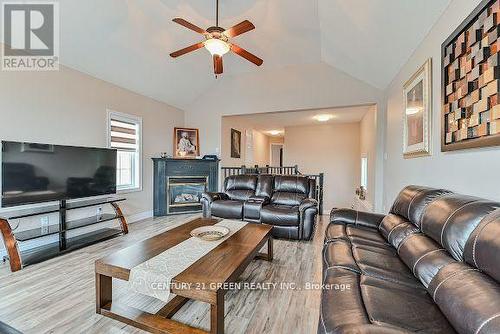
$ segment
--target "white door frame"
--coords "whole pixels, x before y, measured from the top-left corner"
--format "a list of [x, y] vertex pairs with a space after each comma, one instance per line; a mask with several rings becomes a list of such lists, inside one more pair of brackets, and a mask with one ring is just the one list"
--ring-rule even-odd
[[269, 163], [271, 167], [279, 167], [277, 166], [272, 166], [273, 156], [273, 149], [272, 151], [273, 146], [281, 146], [283, 149], [284, 152], [285, 144], [283, 143], [270, 143], [270, 148], [269, 155], [270, 153]]

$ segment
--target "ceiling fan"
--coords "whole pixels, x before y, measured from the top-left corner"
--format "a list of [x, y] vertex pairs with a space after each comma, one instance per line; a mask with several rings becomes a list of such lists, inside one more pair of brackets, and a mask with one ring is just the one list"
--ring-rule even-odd
[[189, 29], [201, 34], [205, 36], [205, 41], [195, 44], [174, 52], [169, 55], [174, 58], [175, 58], [204, 47], [210, 52], [213, 58], [214, 66], [214, 72], [216, 76], [223, 73], [223, 63], [222, 56], [228, 52], [231, 51], [238, 55], [259, 66], [263, 64], [263, 60], [235, 44], [229, 41], [229, 39], [255, 29], [255, 27], [250, 21], [246, 20], [226, 30], [226, 29], [219, 27], [219, 1], [216, 0], [216, 25], [208, 28], [205, 30], [181, 18], [174, 18], [173, 21]]

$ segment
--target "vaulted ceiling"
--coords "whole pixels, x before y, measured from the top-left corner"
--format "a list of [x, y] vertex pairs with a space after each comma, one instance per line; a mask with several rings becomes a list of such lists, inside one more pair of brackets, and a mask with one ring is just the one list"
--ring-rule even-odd
[[[220, 0], [220, 26], [227, 28], [245, 19], [252, 21], [257, 26], [255, 30], [235, 38], [235, 43], [264, 59], [264, 64], [259, 68], [237, 56], [229, 54], [224, 57], [224, 76], [242, 76], [260, 71], [275, 71], [291, 65], [298, 66], [325, 63], [379, 89], [385, 88], [424, 37], [451, 0], [224, 0]], [[173, 51], [200, 41], [201, 36], [172, 22], [172, 18], [181, 17], [204, 28], [214, 25], [215, 15], [215, 0], [65, 0], [60, 2], [61, 20], [61, 60], [63, 64], [120, 86], [167, 103], [185, 110], [209, 90], [216, 87], [218, 79], [214, 78], [211, 59], [206, 50], [201, 50], [173, 60], [167, 55]]]

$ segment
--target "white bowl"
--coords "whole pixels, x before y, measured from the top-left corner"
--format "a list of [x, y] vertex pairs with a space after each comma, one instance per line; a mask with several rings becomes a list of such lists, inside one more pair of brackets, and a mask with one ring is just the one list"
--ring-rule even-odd
[[202, 226], [191, 231], [190, 234], [192, 236], [200, 239], [206, 241], [214, 241], [222, 239], [230, 233], [230, 231], [227, 227], [221, 226]]

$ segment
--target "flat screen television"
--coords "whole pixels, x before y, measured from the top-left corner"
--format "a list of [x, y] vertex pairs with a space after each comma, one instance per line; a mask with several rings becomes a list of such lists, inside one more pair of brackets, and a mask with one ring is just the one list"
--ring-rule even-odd
[[80, 147], [20, 142], [2, 141], [2, 176], [1, 180], [2, 198], [1, 203], [2, 207], [9, 207], [21, 205], [82, 198], [116, 193], [116, 171], [117, 151], [112, 149]]

